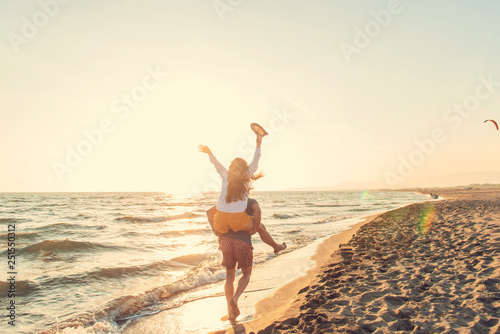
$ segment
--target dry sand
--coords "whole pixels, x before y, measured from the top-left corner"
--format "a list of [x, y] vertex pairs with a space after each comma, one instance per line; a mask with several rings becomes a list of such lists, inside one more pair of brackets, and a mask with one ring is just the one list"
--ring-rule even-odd
[[[286, 310], [280, 309], [280, 315], [271, 312], [267, 317], [266, 307], [257, 308], [259, 323], [251, 322], [234, 327], [234, 332], [264, 334], [273, 333], [500, 333], [500, 190], [462, 191], [432, 190], [449, 199], [412, 205], [380, 215], [371, 222], [361, 227], [356, 235], [333, 254], [312, 282], [302, 281], [302, 288]], [[278, 290], [272, 298], [279, 300], [283, 298]]]

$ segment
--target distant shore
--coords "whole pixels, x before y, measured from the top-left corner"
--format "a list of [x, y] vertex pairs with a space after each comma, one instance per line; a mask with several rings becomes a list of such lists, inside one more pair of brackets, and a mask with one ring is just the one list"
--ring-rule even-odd
[[[310, 275], [287, 285], [256, 305], [257, 313], [253, 321], [237, 325], [226, 332], [266, 334], [271, 333], [390, 333], [397, 331], [416, 333], [442, 332], [447, 333], [492, 333], [500, 331], [500, 292], [500, 191], [496, 189], [421, 189], [425, 194], [431, 191], [446, 199], [412, 205], [382, 214], [365, 224], [360, 223], [359, 230], [353, 238], [331, 254], [314, 276]], [[324, 253], [328, 246], [328, 241], [317, 253]]]

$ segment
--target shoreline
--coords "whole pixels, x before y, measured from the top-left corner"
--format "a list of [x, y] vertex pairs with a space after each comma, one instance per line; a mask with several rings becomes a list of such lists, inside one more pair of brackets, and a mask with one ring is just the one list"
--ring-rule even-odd
[[323, 237], [303, 248], [286, 253], [272, 259], [268, 263], [254, 268], [249, 285], [240, 299], [240, 309], [242, 313], [239, 318], [239, 322], [233, 327], [226, 321], [219, 320], [223, 314], [227, 314], [227, 307], [223, 293], [213, 293], [215, 291], [223, 291], [223, 281], [212, 284], [203, 290], [210, 291], [214, 294], [207, 299], [201, 300], [196, 299], [168, 312], [162, 312], [133, 320], [122, 328], [122, 333], [153, 333], [176, 332], [180, 331], [202, 333], [248, 333], [252, 331], [257, 331], [298, 310], [300, 305], [300, 300], [295, 299], [301, 289], [310, 284], [321, 271], [323, 265], [331, 259], [333, 253], [337, 251], [340, 245], [348, 242], [362, 227], [381, 215], [388, 212], [382, 210], [377, 212], [356, 218], [349, 218], [354, 221], [349, 227], [335, 234]]
[[[242, 296], [240, 306], [241, 313], [238, 326], [254, 323], [257, 317], [259, 319], [255, 328], [272, 323], [275, 318], [270, 318], [265, 310], [269, 307], [267, 303], [275, 301], [271, 296], [285, 288], [287, 293], [281, 295], [286, 296], [282, 303], [290, 303], [305, 281], [313, 279], [320, 271], [320, 264], [329, 259], [331, 253], [335, 251], [340, 243], [348, 242], [354, 233], [362, 226], [378, 215], [380, 213], [355, 219], [358, 221], [336, 234], [319, 239], [307, 246], [288, 253], [284, 253], [262, 265], [254, 268], [249, 285]], [[227, 313], [227, 306], [223, 294], [224, 280], [212, 284], [198, 291], [201, 295], [205, 292], [212, 293], [211, 297], [198, 299], [166, 312], [161, 312], [132, 320], [120, 331], [125, 334], [179, 332], [216, 333], [232, 332], [232, 326], [226, 321], [219, 321], [220, 316]], [[296, 278], [289, 280], [289, 275]], [[263, 314], [258, 314], [261, 309]], [[281, 271], [285, 273], [276, 274]], [[272, 313], [277, 316], [277, 312]]]
[[[294, 299], [287, 309], [283, 306], [268, 316], [235, 326], [226, 333], [323, 333], [390, 333], [397, 331], [416, 333], [442, 332], [449, 333], [491, 333], [500, 331], [500, 243], [500, 192], [496, 190], [447, 190], [439, 189], [438, 194], [446, 199], [413, 204], [378, 215], [362, 226], [349, 242], [331, 254], [332, 258], [323, 264], [319, 274], [298, 292], [286, 297]], [[264, 303], [256, 306], [262, 314]]]

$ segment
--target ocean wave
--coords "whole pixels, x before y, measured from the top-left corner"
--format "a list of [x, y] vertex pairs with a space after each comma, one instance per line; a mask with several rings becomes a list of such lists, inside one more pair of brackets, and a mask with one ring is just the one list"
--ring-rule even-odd
[[312, 224], [322, 224], [332, 222], [340, 221], [346, 219], [346, 217], [340, 216], [334, 216], [330, 217], [320, 221], [318, 221]]
[[[180, 306], [185, 303], [191, 301], [181, 298], [181, 292], [186, 292], [200, 286], [224, 280], [225, 278], [225, 271], [220, 265], [220, 255], [197, 254], [197, 258], [191, 255], [183, 256], [170, 260], [172, 261], [192, 263], [196, 262], [197, 266], [192, 269], [185, 275], [179, 279], [164, 286], [162, 286], [134, 295], [125, 295], [117, 298], [108, 303], [102, 308], [92, 314], [82, 314], [67, 322], [57, 324], [58, 331], [66, 328], [75, 327], [76, 323], [85, 328], [92, 328], [99, 324], [110, 324], [111, 327], [117, 328], [116, 322], [118, 322], [148, 314], [154, 309], [156, 314], [166, 308], [168, 309]], [[158, 309], [159, 302], [169, 301], [173, 301], [168, 306]]]
[[148, 217], [127, 216], [123, 217], [115, 218], [115, 220], [120, 220], [134, 222], [162, 222], [171, 220], [184, 219], [199, 217], [202, 217], [203, 215], [192, 212], [187, 212], [182, 214], [169, 216], [149, 217]]
[[369, 211], [374, 209], [372, 208], [359, 208], [355, 209], [350, 209], [349, 211], [359, 212], [364, 211]]
[[[204, 228], [196, 229], [183, 230], [165, 231], [160, 232], [154, 231], [149, 232], [139, 231], [129, 231], [124, 233], [123, 236], [131, 237], [144, 236], [145, 233], [152, 236], [158, 237], [158, 236], [162, 237], [173, 238], [187, 236], [208, 235], [212, 235], [212, 230], [208, 227], [202, 227]], [[171, 246], [173, 245], [168, 245]]]
[[[150, 307], [155, 305], [160, 301], [164, 301], [172, 298], [183, 292], [193, 289], [200, 286], [220, 281], [225, 280], [225, 270], [220, 265], [220, 258], [217, 256], [210, 256], [205, 259], [204, 264], [193, 269], [180, 279], [165, 286], [159, 287], [135, 296], [124, 296], [110, 303], [105, 311], [115, 315], [114, 320], [120, 321], [120, 319], [147, 312]], [[182, 304], [187, 301], [180, 300], [178, 303]]]
[[297, 229], [293, 230], [290, 230], [285, 232], [285, 233], [290, 234], [295, 234], [300, 232], [303, 230]]
[[71, 218], [75, 219], [89, 219], [93, 217], [88, 215], [86, 215], [81, 213], [77, 215]]
[[273, 214], [273, 218], [278, 219], [288, 219], [296, 217], [298, 217], [301, 215], [295, 214], [289, 214], [291, 215], [285, 214]]
[[77, 229], [78, 230], [103, 230], [107, 228], [107, 226], [105, 225], [88, 225], [82, 224], [64, 223], [60, 222], [62, 223], [56, 223], [43, 226], [38, 228], [38, 230], [43, 231], [51, 231], [64, 232], [67, 230]]
[[67, 206], [70, 204], [66, 203], [45, 203], [43, 204], [39, 204], [38, 207], [58, 207]]
[[[22, 239], [30, 238], [38, 236], [40, 231], [30, 231], [26, 232], [15, 232], [16, 238], [21, 237], [22, 237]], [[8, 232], [6, 233], [0, 233], [0, 238], [2, 238], [2, 239], [8, 236]]]
[[310, 243], [315, 240], [315, 237], [307, 235], [294, 235], [296, 236], [291, 236], [290, 240], [295, 244], [302, 245], [306, 245]]
[[92, 251], [100, 249], [112, 249], [116, 247], [90, 242], [78, 241], [67, 239], [59, 239], [57, 240], [45, 240], [25, 247], [20, 249], [20, 253], [54, 252], [62, 252], [85, 251], [89, 250]]
[[0, 218], [0, 223], [15, 223], [25, 221], [25, 219], [13, 218]]
[[[16, 280], [15, 283], [15, 290], [16, 296], [24, 296], [39, 289], [39, 288], [36, 283], [33, 282], [28, 280]], [[4, 281], [0, 281], [0, 294], [3, 296], [7, 296], [8, 293], [11, 287], [9, 282]]]
[[39, 282], [40, 286], [47, 288], [51, 287], [72, 286], [84, 284], [87, 285], [94, 281], [99, 281], [113, 279], [120, 279], [129, 278], [137, 276], [155, 276], [162, 272], [180, 270], [188, 270], [192, 268], [200, 267], [207, 258], [207, 254], [190, 254], [166, 260], [158, 261], [142, 265], [135, 266], [117, 267], [98, 268], [86, 272], [62, 276], [54, 276]]
[[13, 199], [9, 200], [9, 202], [31, 202], [31, 200], [29, 199]]

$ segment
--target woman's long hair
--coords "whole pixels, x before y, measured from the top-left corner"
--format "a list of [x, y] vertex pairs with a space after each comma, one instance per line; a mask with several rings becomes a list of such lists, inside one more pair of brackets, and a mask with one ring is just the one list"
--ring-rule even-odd
[[249, 191], [253, 189], [252, 185], [252, 181], [258, 180], [265, 175], [261, 172], [251, 175], [250, 176], [249, 167], [245, 160], [241, 158], [235, 158], [231, 163], [228, 170], [228, 182], [226, 198], [225, 197], [226, 203], [229, 203], [241, 200], [248, 196]]

